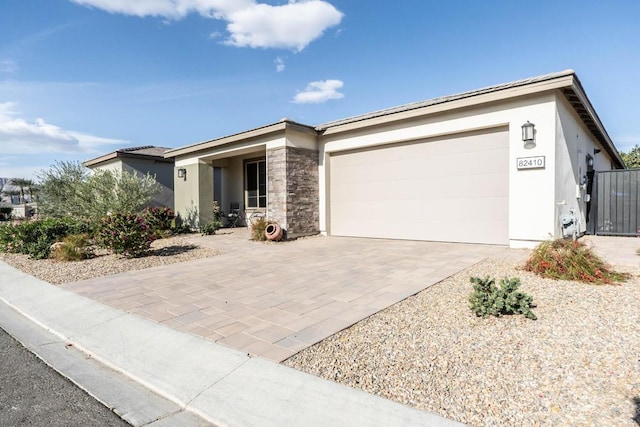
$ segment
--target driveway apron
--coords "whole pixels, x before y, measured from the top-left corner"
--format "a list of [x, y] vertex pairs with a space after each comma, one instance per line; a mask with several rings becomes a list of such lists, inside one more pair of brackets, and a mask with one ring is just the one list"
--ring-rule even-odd
[[224, 252], [219, 256], [97, 278], [66, 284], [62, 287], [114, 307], [240, 350], [279, 362], [337, 332], [373, 314], [429, 287], [483, 259], [507, 251], [505, 246], [333, 237], [315, 237], [277, 243], [262, 243], [250, 241], [247, 229], [236, 229], [213, 236], [193, 237], [194, 243], [214, 247]]

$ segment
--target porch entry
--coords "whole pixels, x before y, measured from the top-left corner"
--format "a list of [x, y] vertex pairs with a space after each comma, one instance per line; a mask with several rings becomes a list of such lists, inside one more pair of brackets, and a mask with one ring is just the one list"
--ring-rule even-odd
[[620, 236], [639, 236], [640, 218], [638, 217], [640, 196], [640, 169], [630, 169], [626, 170], [617, 170], [594, 172], [592, 199], [589, 208], [587, 220], [587, 233], [597, 235]]

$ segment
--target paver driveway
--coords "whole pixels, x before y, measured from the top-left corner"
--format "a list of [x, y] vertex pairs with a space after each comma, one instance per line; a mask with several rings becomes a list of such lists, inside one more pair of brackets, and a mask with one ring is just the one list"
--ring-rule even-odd
[[253, 354], [280, 361], [317, 342], [482, 260], [508, 249], [498, 246], [333, 237], [316, 237], [287, 242], [265, 244], [250, 241], [247, 229], [238, 229], [207, 237], [194, 237], [195, 243], [222, 249], [223, 255], [87, 280], [62, 286], [109, 305]]

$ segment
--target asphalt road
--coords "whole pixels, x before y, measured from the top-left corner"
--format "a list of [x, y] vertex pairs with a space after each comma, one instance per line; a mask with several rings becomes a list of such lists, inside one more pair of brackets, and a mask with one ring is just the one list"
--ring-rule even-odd
[[125, 421], [75, 385], [48, 366], [0, 328], [0, 426], [6, 427], [21, 426], [65, 427], [70, 426], [130, 426]]

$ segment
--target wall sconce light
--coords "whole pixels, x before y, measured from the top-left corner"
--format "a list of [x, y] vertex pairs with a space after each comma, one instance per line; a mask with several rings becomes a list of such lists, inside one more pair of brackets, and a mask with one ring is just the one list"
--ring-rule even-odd
[[594, 148], [593, 152], [594, 154], [595, 155], [601, 152], [601, 149]]
[[522, 125], [522, 139], [524, 143], [524, 148], [529, 149], [536, 147], [535, 140], [535, 124], [528, 122]]
[[180, 168], [177, 170], [177, 174], [178, 178], [182, 178], [185, 180], [186, 180], [187, 172], [185, 168]]
[[592, 168], [594, 164], [594, 160], [593, 158], [589, 156], [587, 160], [587, 165]]

